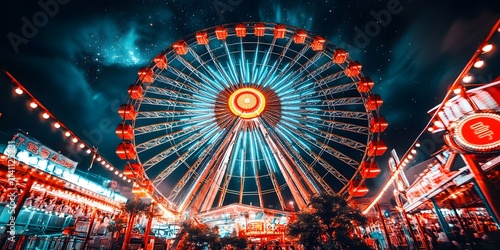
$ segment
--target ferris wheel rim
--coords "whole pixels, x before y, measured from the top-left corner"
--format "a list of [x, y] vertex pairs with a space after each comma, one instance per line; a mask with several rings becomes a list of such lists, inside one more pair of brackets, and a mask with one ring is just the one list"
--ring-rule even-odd
[[[366, 110], [365, 115], [367, 116], [362, 116], [363, 111], [355, 111], [360, 113], [359, 114], [355, 113], [349, 115], [353, 116], [352, 120], [353, 119], [359, 119], [368, 122], [374, 117], [379, 117], [377, 106], [375, 110], [371, 111]], [[361, 95], [361, 93], [359, 98], [355, 99], [344, 98], [341, 102], [350, 103], [353, 105], [359, 105], [366, 106], [367, 95]], [[334, 51], [340, 47], [338, 47], [329, 41], [325, 41], [323, 50], [319, 51], [316, 55], [324, 53], [333, 55]], [[367, 124], [366, 129], [366, 141], [365, 146], [368, 146], [369, 142], [375, 140], [379, 140], [380, 133], [376, 133], [370, 132], [368, 128], [370, 124]], [[197, 68], [193, 67], [194, 70], [188, 74], [183, 75], [174, 69], [170, 69], [174, 72], [178, 72], [172, 74], [179, 74], [175, 80], [178, 80], [179, 78], [183, 78], [187, 79], [192, 77], [194, 80], [196, 73], [193, 71], [206, 66], [200, 64]], [[191, 46], [196, 43], [196, 33], [186, 36], [186, 39], [179, 40], [185, 42], [188, 46], [188, 53], [192, 53]], [[138, 113], [140, 113], [142, 102], [137, 102], [131, 98], [127, 99], [127, 104], [131, 104], [135, 106]], [[176, 53], [173, 45], [170, 45], [159, 54], [164, 54], [166, 58], [168, 54], [172, 54]], [[235, 25], [228, 24], [230, 25], [218, 26], [207, 28], [200, 31], [209, 32], [214, 31], [219, 27], [229, 27]], [[292, 26], [285, 25], [285, 29], [287, 33], [291, 33], [293, 31], [302, 30]], [[369, 158], [371, 158], [367, 156], [367, 151], [365, 148], [363, 155], [361, 159], [357, 164], [361, 163], [361, 161], [364, 161]], [[147, 68], [151, 68], [155, 69], [156, 65], [154, 59], [148, 64]], [[136, 136], [130, 141], [136, 148], [142, 144], [136, 142]], [[143, 80], [139, 77], [135, 84], [141, 86], [145, 85]], [[355, 167], [356, 168], [354, 173], [349, 181], [356, 177], [359, 173], [359, 168]], [[242, 84], [246, 87], [263, 87], [254, 84], [254, 85], [246, 83], [248, 84]], [[360, 79], [364, 76], [361, 71], [357, 76], [350, 78]], [[138, 157], [133, 161], [141, 164], [145, 163]], [[279, 25], [281, 24], [269, 23], [261, 23], [266, 25], [264, 27], [275, 25]], [[222, 89], [230, 91], [236, 86], [230, 84], [230, 87]], [[342, 193], [346, 191], [347, 183], [345, 183], [344, 187], [338, 192]], [[136, 121], [138, 120], [133, 120], [132, 125], [134, 129], [142, 127], [136, 127]], [[360, 127], [353, 126], [355, 127], [348, 129], [353, 129], [353, 131], [359, 131]], [[239, 44], [236, 42], [235, 42], [224, 46], [235, 46]], [[222, 58], [222, 56], [217, 57], [212, 57], [212, 61], [214, 61]], [[227, 55], [231, 55], [239, 53], [241, 51], [233, 51]], [[343, 64], [338, 66], [343, 70], [348, 66]], [[333, 127], [328, 127], [327, 133], [336, 129]], [[310, 32], [307, 32], [308, 36], [312, 36], [316, 37], [318, 36]], [[184, 69], [189, 68], [189, 62], [184, 64]], [[259, 191], [264, 192], [267, 190], [273, 190], [277, 188], [275, 187]], [[347, 58], [346, 61], [349, 62], [355, 62], [351, 58]], [[277, 46], [278, 48], [284, 49], [287, 45]], [[328, 144], [332, 138], [328, 138], [324, 140]], [[199, 86], [199, 83], [192, 82], [193, 86]], [[258, 23], [244, 23], [246, 26]], [[270, 43], [261, 43], [258, 45], [270, 45]], [[334, 110], [331, 112], [338, 112], [343, 112], [343, 110]], [[287, 106], [283, 104], [283, 110], [287, 110]], [[205, 57], [210, 51], [205, 52], [207, 53], [200, 55]], [[284, 56], [282, 60], [287, 59], [293, 59], [288, 57]], [[340, 137], [341, 140], [349, 140], [349, 138], [344, 138]], [[235, 36], [234, 32], [227, 35], [230, 36]], [[279, 56], [276, 52], [270, 56]], [[172, 57], [177, 58], [182, 57], [178, 55], [175, 55]], [[160, 75], [161, 71], [166, 70], [165, 68], [158, 73], [154, 73]], [[311, 45], [306, 44], [304, 47], [310, 47]], [[146, 89], [143, 95], [146, 96], [147, 89]], [[292, 51], [297, 53], [299, 53], [303, 50], [299, 51]], [[212, 37], [210, 41], [217, 39]], [[208, 48], [209, 48], [209, 45], [204, 45]], [[143, 117], [147, 119], [152, 117]], [[287, 37], [291, 41], [292, 38]], [[263, 68], [266, 64], [262, 64]], [[173, 120], [169, 122], [177, 122]], [[248, 52], [245, 49], [244, 53]], [[122, 122], [125, 123], [125, 118]], [[159, 177], [156, 175], [155, 179]], [[259, 51], [255, 52], [259, 54]], [[152, 102], [155, 100], [149, 100]], [[147, 172], [150, 169], [146, 169]], [[204, 113], [200, 111], [199, 113]], [[240, 44], [242, 44], [241, 40]], [[216, 85], [214, 82], [214, 86]], [[345, 127], [347, 127], [348, 123]]]

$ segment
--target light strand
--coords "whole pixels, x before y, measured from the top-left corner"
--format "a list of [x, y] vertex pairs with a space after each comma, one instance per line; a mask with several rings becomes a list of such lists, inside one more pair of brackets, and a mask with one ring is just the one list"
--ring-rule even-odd
[[10, 78], [12, 83], [16, 86], [15, 93], [19, 95], [26, 94], [30, 99], [29, 106], [34, 109], [39, 107], [42, 111], [42, 118], [46, 120], [51, 118], [55, 121], [52, 126], [57, 129], [63, 129], [65, 137], [71, 140], [71, 143], [78, 145], [78, 148], [85, 151], [87, 154], [94, 153], [93, 158], [99, 159], [101, 165], [110, 171], [115, 173], [116, 178], [124, 181], [131, 182], [131, 180], [123, 177], [117, 177], [120, 175], [125, 176], [117, 168], [112, 166], [97, 150], [94, 146], [90, 146], [80, 137], [70, 129], [34, 96], [14, 77], [11, 73], [4, 69], [5, 74]]
[[402, 171], [404, 166], [403, 165], [405, 159], [410, 155], [412, 150], [417, 146], [419, 138], [431, 128], [434, 121], [439, 111], [441, 111], [456, 89], [460, 88], [463, 92], [466, 89], [462, 89], [462, 83], [465, 79], [471, 77], [468, 74], [470, 69], [474, 66], [478, 59], [480, 54], [490, 51], [493, 48], [489, 41], [495, 32], [500, 32], [500, 19], [498, 19], [496, 23], [490, 31], [486, 37], [480, 44], [475, 52], [469, 61], [455, 80], [448, 89], [448, 90], [443, 100], [439, 105], [436, 110], [427, 124], [414, 141], [409, 149], [407, 150], [399, 164], [396, 167], [395, 171], [393, 171], [388, 180], [380, 191], [370, 203], [363, 211], [363, 214], [366, 214], [374, 205], [378, 203], [387, 189], [388, 189], [399, 173], [399, 171]]

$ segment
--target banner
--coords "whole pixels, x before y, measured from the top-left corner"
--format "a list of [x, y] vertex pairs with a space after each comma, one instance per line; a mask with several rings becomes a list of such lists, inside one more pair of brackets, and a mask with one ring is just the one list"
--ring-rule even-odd
[[43, 159], [66, 168], [72, 173], [76, 170], [76, 167], [78, 163], [66, 157], [61, 154], [54, 151], [32, 138], [28, 136], [18, 132], [18, 133], [14, 135], [13, 140], [18, 152], [25, 151], [29, 152], [33, 156], [40, 158], [38, 159]]

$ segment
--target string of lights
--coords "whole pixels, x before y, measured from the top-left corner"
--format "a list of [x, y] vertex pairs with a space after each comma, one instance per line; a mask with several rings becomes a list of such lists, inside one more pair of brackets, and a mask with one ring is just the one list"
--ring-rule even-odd
[[150, 193], [147, 189], [138, 184], [137, 181], [129, 178], [121, 171], [115, 167], [100, 154], [95, 146], [89, 144], [70, 129], [62, 122], [32, 94], [11, 74], [6, 70], [4, 70], [5, 74], [10, 78], [15, 87], [14, 92], [18, 95], [27, 95], [30, 99], [29, 107], [36, 109], [41, 109], [42, 113], [41, 117], [45, 120], [51, 119], [54, 121], [52, 125], [54, 128], [59, 129], [63, 132], [64, 137], [70, 139], [72, 143], [77, 144], [80, 149], [85, 151], [88, 155], [93, 154], [93, 158], [89, 167], [89, 171], [94, 162], [98, 162], [106, 169], [111, 172], [121, 180], [131, 183], [134, 188], [140, 189], [145, 193], [147, 197], [152, 199], [163, 212], [166, 217], [172, 217], [172, 212], [168, 209], [169, 205], [162, 199], [158, 199], [154, 193]]
[[496, 23], [485, 38], [479, 45], [475, 52], [461, 72], [448, 89], [447, 93], [432, 115], [429, 121], [403, 156], [401, 161], [396, 167], [395, 171], [392, 172], [388, 180], [379, 192], [366, 208], [362, 211], [364, 215], [377, 204], [387, 190], [393, 183], [399, 174], [410, 161], [416, 153], [416, 148], [420, 146], [419, 140], [424, 133], [434, 131], [433, 125], [437, 122], [441, 122], [435, 118], [441, 110], [447, 105], [448, 101], [454, 94], [463, 96], [473, 105], [474, 105], [473, 101], [469, 99], [466, 93], [466, 88], [474, 78], [470, 72], [471, 68], [482, 68], [485, 64], [484, 59], [480, 56], [493, 50], [494, 46], [490, 41], [495, 33], [500, 33], [500, 19], [498, 19]]
[[80, 137], [70, 129], [60, 120], [19, 82], [11, 73], [4, 69], [5, 74], [11, 79], [11, 81], [15, 86], [14, 92], [18, 95], [22, 95], [24, 94], [28, 96], [30, 100], [29, 103], [29, 107], [33, 109], [41, 109], [41, 116], [43, 120], [53, 120], [52, 126], [57, 129], [63, 132], [63, 135], [74, 144], [78, 146], [81, 150], [85, 150], [88, 155], [92, 154], [92, 161], [89, 170], [95, 162], [100, 163], [104, 168], [113, 173], [118, 179], [134, 184], [131, 179], [128, 179], [122, 172], [107, 161], [98, 151], [96, 147], [92, 146], [87, 143]]

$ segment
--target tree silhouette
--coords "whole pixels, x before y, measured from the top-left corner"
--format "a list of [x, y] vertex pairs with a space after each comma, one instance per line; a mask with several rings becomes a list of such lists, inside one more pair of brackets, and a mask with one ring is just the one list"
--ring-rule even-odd
[[365, 225], [367, 221], [366, 217], [362, 215], [359, 209], [355, 208], [342, 197], [338, 195], [329, 195], [325, 194], [313, 196], [310, 201], [308, 208], [298, 214], [295, 221], [288, 224], [288, 228], [290, 236], [298, 237], [300, 243], [304, 245], [306, 249], [313, 249], [320, 246], [323, 249], [370, 249], [364, 242], [355, 235], [355, 227]]
[[188, 246], [195, 245], [195, 249], [203, 249], [204, 244], [208, 244], [211, 249], [215, 249], [219, 242], [218, 227], [210, 228], [204, 224], [196, 224], [189, 222], [184, 222], [183, 227], [186, 233], [186, 236], [184, 240], [184, 245], [181, 249], [188, 249]]

